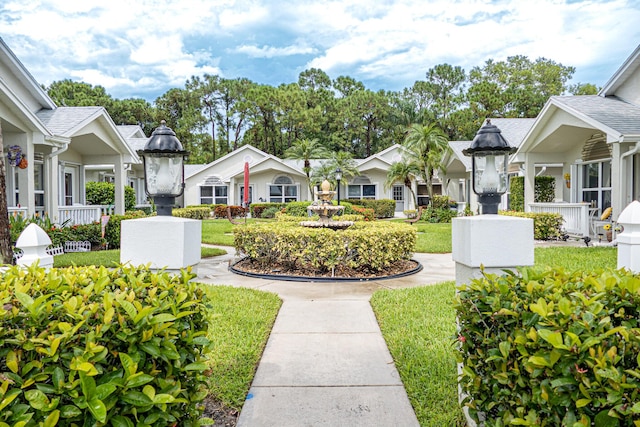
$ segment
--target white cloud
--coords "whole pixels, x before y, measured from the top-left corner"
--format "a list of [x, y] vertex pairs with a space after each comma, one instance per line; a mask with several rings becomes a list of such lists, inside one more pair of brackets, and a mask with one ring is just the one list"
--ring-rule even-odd
[[269, 46], [264, 46], [260, 47], [253, 45], [242, 45], [234, 49], [234, 52], [243, 53], [251, 57], [260, 58], [268, 58], [288, 56], [302, 54], [312, 54], [317, 52], [317, 49], [310, 47], [293, 45], [280, 48]]
[[[540, 0], [533, 2], [513, 0], [375, 0], [304, 0], [285, 2], [278, 0], [86, 0], [77, 3], [64, 0], [5, 0], [0, 3], [0, 26], [3, 38], [32, 73], [44, 83], [72, 76], [125, 95], [132, 87], [156, 87], [161, 95], [169, 85], [180, 87], [189, 76], [207, 73], [224, 75], [233, 60], [235, 69], [266, 73], [263, 67], [252, 67], [252, 59], [277, 62], [280, 75], [254, 75], [226, 75], [230, 78], [247, 77], [256, 81], [272, 80], [274, 84], [290, 82], [291, 71], [313, 67], [322, 69], [331, 75], [336, 73], [349, 75], [361, 81], [380, 80], [406, 87], [424, 76], [428, 69], [442, 62], [461, 66], [468, 71], [489, 59], [502, 60], [508, 56], [520, 54], [533, 59], [544, 57], [581, 70], [611, 69], [611, 74], [640, 42], [640, 0]], [[595, 84], [603, 84], [611, 75], [595, 75]]]

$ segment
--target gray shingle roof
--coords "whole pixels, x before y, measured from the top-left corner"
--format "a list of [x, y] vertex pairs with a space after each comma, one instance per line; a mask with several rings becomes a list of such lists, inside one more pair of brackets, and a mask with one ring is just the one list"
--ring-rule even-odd
[[55, 135], [65, 136], [70, 131], [97, 114], [105, 108], [99, 107], [89, 106], [91, 107], [59, 107], [53, 110], [42, 109], [35, 114], [51, 132]]
[[580, 113], [618, 132], [622, 135], [640, 135], [640, 106], [636, 106], [625, 102], [615, 97], [605, 97], [594, 95], [586, 95], [582, 96], [555, 96], [551, 98], [559, 105], [563, 105]]
[[490, 118], [492, 124], [498, 127], [502, 135], [511, 147], [519, 147], [536, 120], [535, 118]]
[[466, 169], [470, 170], [472, 165], [471, 157], [464, 155], [462, 151], [470, 146], [471, 141], [449, 141], [449, 145], [453, 153], [454, 157], [461, 161]]

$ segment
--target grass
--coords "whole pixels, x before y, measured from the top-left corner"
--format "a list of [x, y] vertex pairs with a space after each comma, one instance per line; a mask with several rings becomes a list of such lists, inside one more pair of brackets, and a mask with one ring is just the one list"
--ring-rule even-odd
[[562, 267], [568, 270], [594, 270], [602, 268], [617, 268], [617, 249], [613, 247], [539, 247], [534, 249], [535, 253], [535, 266], [540, 267], [555, 266]]
[[256, 369], [282, 301], [277, 295], [261, 291], [225, 286], [217, 286], [203, 285], [206, 292], [212, 303], [209, 331], [209, 337], [213, 342], [213, 350], [209, 355], [211, 369], [210, 384], [210, 395], [227, 407], [240, 410], [244, 402]]
[[[74, 265], [79, 266], [97, 265], [112, 266], [120, 263], [120, 250], [107, 250], [103, 251], [75, 252], [54, 256], [54, 267], [59, 268], [69, 267]], [[225, 250], [217, 248], [203, 247], [201, 249], [201, 258], [207, 258], [226, 254]]]
[[465, 426], [464, 416], [458, 404], [457, 391], [457, 375], [453, 341], [456, 331], [454, 310], [451, 304], [455, 293], [454, 282], [447, 282], [433, 286], [398, 290], [385, 290], [374, 293], [371, 302], [385, 340], [393, 358], [421, 426]]

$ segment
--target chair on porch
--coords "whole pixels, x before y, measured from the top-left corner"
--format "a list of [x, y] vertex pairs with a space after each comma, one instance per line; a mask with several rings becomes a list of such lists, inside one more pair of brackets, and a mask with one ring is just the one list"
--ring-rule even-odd
[[612, 209], [613, 208], [609, 207], [605, 209], [600, 217], [597, 217], [597, 210], [595, 210], [591, 213], [590, 218], [591, 234], [598, 237], [600, 241], [605, 234], [604, 226], [608, 225], [612, 228]]

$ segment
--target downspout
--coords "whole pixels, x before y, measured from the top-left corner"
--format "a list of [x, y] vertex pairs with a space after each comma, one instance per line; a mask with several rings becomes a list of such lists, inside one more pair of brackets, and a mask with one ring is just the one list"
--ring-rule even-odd
[[546, 171], [547, 167], [545, 166], [543, 166], [541, 170], [536, 175], [536, 177], [540, 176]]

